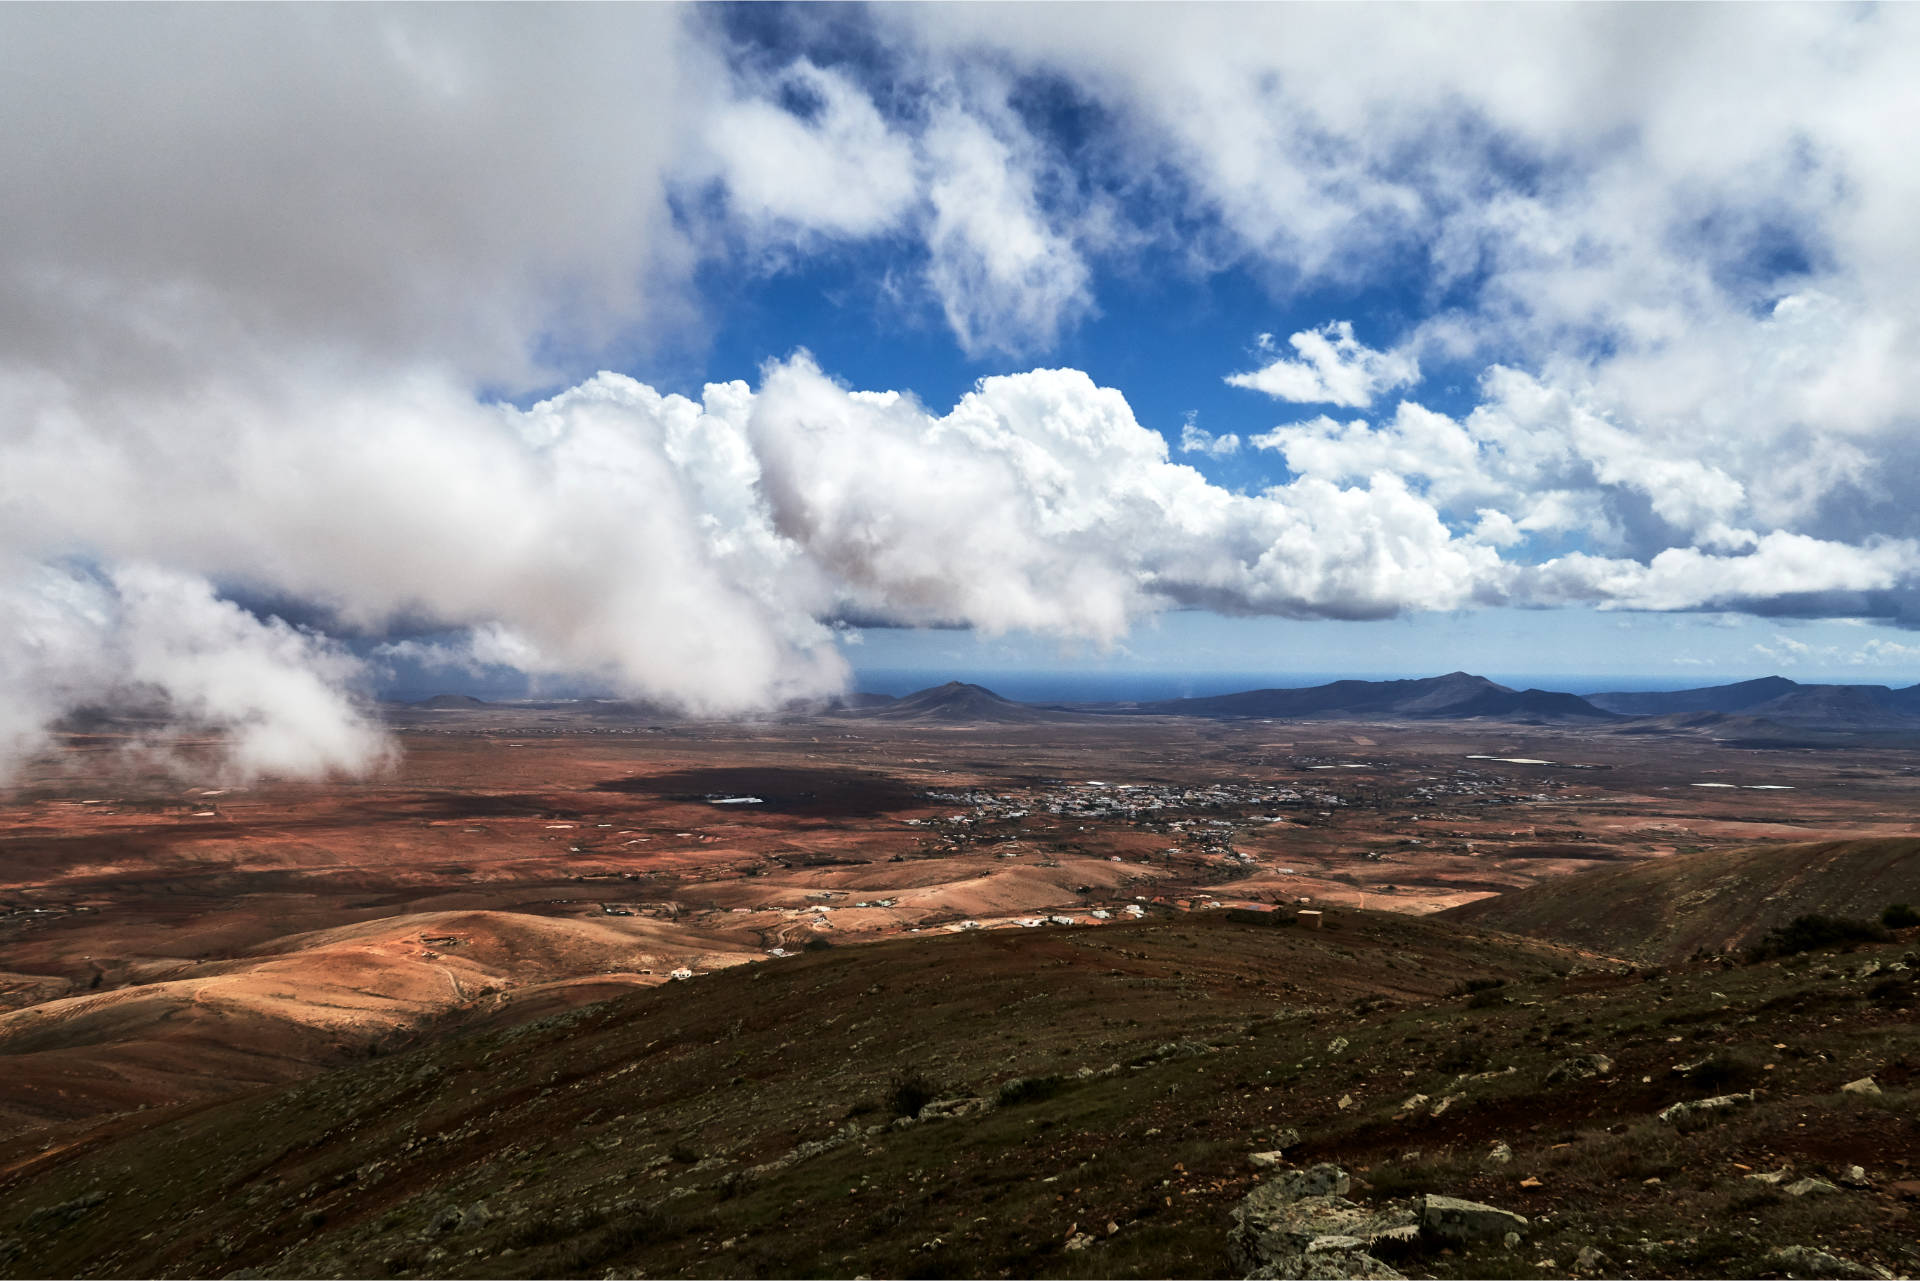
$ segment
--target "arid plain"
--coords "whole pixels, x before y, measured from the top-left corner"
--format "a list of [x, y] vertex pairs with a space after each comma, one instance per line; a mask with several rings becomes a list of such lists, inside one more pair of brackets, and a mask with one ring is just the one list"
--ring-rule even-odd
[[1578, 870], [1730, 846], [1915, 834], [1920, 754], [1900, 746], [1754, 750], [1695, 733], [1469, 722], [1239, 721], [1057, 714], [1011, 722], [822, 715], [764, 724], [678, 724], [586, 705], [395, 710], [401, 757], [389, 776], [366, 782], [193, 788], [128, 769], [124, 742], [109, 732], [75, 736], [0, 808], [0, 1078], [0, 1160], [30, 1160], [126, 1113], [287, 1079], [413, 1042], [426, 1030], [518, 1020], [691, 974], [885, 936], [1112, 922], [1244, 904], [1342, 905], [1424, 914]]

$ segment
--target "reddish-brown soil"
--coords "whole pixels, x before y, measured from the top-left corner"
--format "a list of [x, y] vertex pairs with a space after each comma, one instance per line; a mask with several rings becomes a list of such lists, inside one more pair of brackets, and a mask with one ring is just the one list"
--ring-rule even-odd
[[1748, 751], [1697, 738], [1487, 725], [1217, 723], [1166, 718], [963, 727], [830, 719], [752, 726], [667, 726], [492, 708], [412, 715], [395, 775], [363, 782], [205, 790], [121, 773], [112, 736], [92, 734], [43, 766], [0, 810], [0, 1130], [47, 1144], [112, 1114], [292, 1077], [413, 1039], [442, 1022], [557, 1010], [625, 988], [801, 949], [806, 943], [1034, 924], [1047, 917], [1116, 923], [1134, 910], [1304, 901], [1423, 914], [1581, 869], [1760, 842], [1912, 834], [1919, 775], [1908, 752]]

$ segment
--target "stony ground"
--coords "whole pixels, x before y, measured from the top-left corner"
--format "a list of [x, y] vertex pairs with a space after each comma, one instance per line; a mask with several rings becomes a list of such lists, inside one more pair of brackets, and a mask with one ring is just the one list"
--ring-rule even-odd
[[[10, 1275], [537, 1276], [1233, 1276], [1262, 1263], [1243, 1206], [1295, 1173], [1331, 1164], [1348, 1180], [1339, 1199], [1374, 1215], [1425, 1214], [1429, 1197], [1459, 1197], [1526, 1220], [1460, 1236], [1425, 1228], [1359, 1245], [1358, 1254], [1406, 1276], [1796, 1276], [1920, 1272], [1920, 1040], [1916, 937], [1747, 965], [1733, 960], [1641, 969], [1443, 921], [1340, 910], [1318, 931], [1218, 911], [1090, 928], [1054, 928], [836, 948], [734, 969], [514, 1026], [480, 1022], [445, 1039], [237, 1098], [126, 1119], [74, 1146], [16, 1155], [0, 1184], [0, 1269]], [[1734, 1104], [1661, 1118], [1676, 1103], [1739, 1096]]]

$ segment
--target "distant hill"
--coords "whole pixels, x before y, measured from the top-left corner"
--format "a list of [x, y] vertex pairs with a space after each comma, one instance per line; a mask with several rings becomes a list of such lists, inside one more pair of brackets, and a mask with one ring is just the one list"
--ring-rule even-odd
[[1701, 713], [1737, 714], [1796, 728], [1858, 731], [1920, 729], [1920, 686], [1897, 689], [1882, 685], [1802, 684], [1777, 675], [1728, 685], [1675, 691], [1612, 692], [1588, 695], [1587, 702], [1613, 712], [1636, 716], [1668, 716]]
[[450, 710], [486, 708], [492, 705], [483, 700], [466, 694], [442, 693], [414, 703], [414, 707], [427, 710]]
[[1606, 710], [1634, 716], [1659, 716], [1699, 712], [1731, 713], [1744, 711], [1799, 688], [1798, 683], [1786, 678], [1772, 676], [1728, 685], [1673, 691], [1610, 692], [1586, 695], [1587, 701]]
[[1374, 716], [1445, 719], [1482, 718], [1524, 721], [1612, 721], [1616, 716], [1574, 695], [1533, 689], [1517, 691], [1476, 675], [1457, 671], [1440, 677], [1387, 681], [1344, 680], [1314, 687], [1264, 689], [1210, 697], [1167, 700], [1140, 704], [1127, 710], [1143, 713], [1229, 718], [1332, 718]]
[[1890, 902], [1920, 903], [1920, 838], [1894, 838], [1750, 847], [1673, 856], [1572, 874], [1447, 910], [1442, 917], [1637, 960], [1679, 961], [1702, 949], [1718, 953], [1749, 945], [1770, 929], [1806, 912], [1873, 918]]
[[1013, 702], [979, 685], [954, 681], [921, 690], [878, 706], [851, 710], [847, 714], [856, 714], [864, 718], [898, 722], [935, 723], [1038, 723], [1081, 719], [1075, 714]]

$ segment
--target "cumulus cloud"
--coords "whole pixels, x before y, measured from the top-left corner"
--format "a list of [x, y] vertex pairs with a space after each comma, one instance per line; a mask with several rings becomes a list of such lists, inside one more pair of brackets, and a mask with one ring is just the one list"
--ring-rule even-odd
[[1279, 358], [1256, 370], [1227, 376], [1226, 381], [1231, 385], [1265, 393], [1277, 399], [1302, 403], [1324, 403], [1353, 408], [1367, 408], [1377, 394], [1419, 381], [1418, 361], [1406, 353], [1382, 352], [1367, 347], [1355, 339], [1350, 321], [1337, 321], [1317, 329], [1295, 333], [1288, 339], [1299, 359]]
[[[1471, 9], [1156, 9], [1091, 22], [1085, 9], [904, 7], [859, 13], [866, 54], [740, 48], [721, 23], [677, 9], [13, 8], [0, 12], [0, 528], [0, 771], [32, 754], [69, 709], [127, 697], [223, 734], [237, 775], [378, 769], [388, 748], [355, 699], [364, 675], [330, 637], [428, 625], [456, 638], [394, 657], [585, 678], [704, 714], [737, 715], [842, 685], [837, 619], [1018, 629], [1114, 644], [1141, 615], [1171, 606], [1350, 619], [1493, 603], [1853, 613], [1915, 621], [1920, 512], [1899, 480], [1920, 470], [1920, 243], [1908, 233], [1920, 176], [1905, 154], [1920, 9], [1530, 9], [1490, 19]], [[803, 354], [685, 396], [594, 367], [684, 341], [700, 268], [739, 252], [777, 264], [854, 244], [890, 246], [889, 277], [973, 359], [1045, 353], [1098, 313], [1102, 270], [1247, 271], [1284, 303], [1350, 289], [1407, 313], [1363, 343], [1348, 320], [1298, 332], [1231, 383], [1332, 413], [1254, 434], [1183, 431], [1179, 454], [1221, 457], [1246, 443], [1285, 466], [1277, 483], [1243, 492], [1212, 485], [1088, 373], [1047, 367], [986, 378], [955, 404], [921, 405], [910, 386], [845, 387]], [[298, 600], [326, 633], [240, 610], [233, 597]], [[1425, 368], [1476, 393], [1434, 409], [1412, 396]]]

